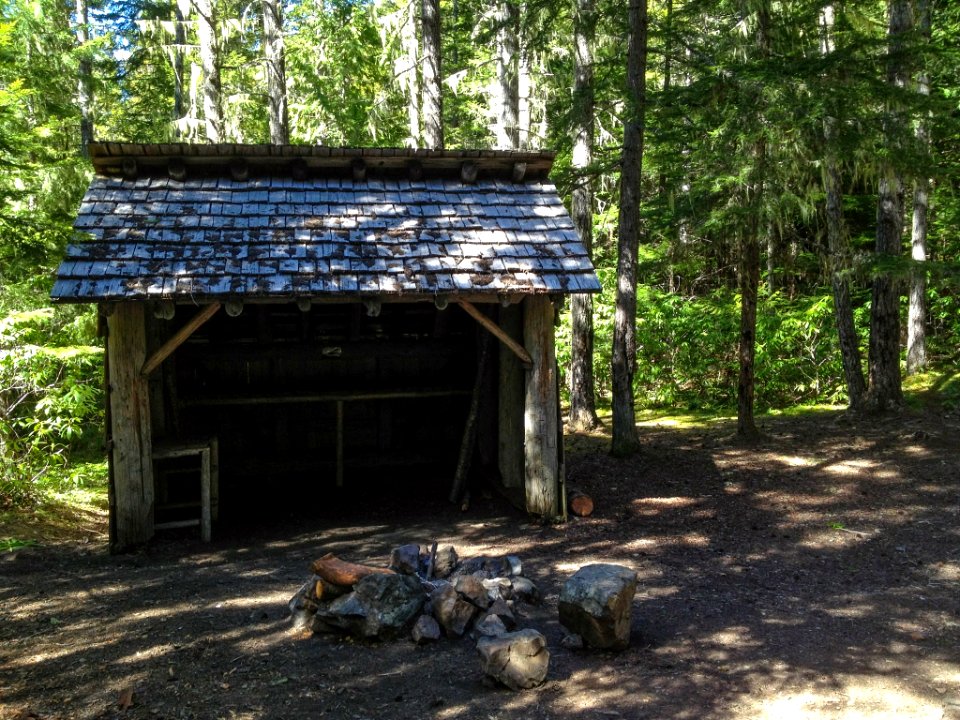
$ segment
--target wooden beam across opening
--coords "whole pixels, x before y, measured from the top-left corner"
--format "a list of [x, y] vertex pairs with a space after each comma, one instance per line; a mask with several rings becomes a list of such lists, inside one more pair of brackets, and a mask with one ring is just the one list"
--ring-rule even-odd
[[465, 301], [458, 301], [458, 304], [479, 323], [496, 337], [514, 353], [521, 361], [526, 369], [532, 367], [533, 362], [531, 357], [525, 348], [511, 337], [493, 321], [469, 302]]
[[221, 307], [220, 302], [215, 302], [202, 309], [148, 359], [143, 365], [140, 371], [141, 376], [147, 377], [200, 327], [216, 313]]

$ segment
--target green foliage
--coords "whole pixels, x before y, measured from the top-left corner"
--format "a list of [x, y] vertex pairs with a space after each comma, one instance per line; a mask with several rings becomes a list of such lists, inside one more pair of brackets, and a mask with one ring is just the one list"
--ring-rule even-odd
[[[732, 290], [720, 289], [706, 295], [686, 297], [644, 285], [638, 291], [637, 347], [638, 359], [635, 385], [638, 407], [726, 410], [735, 408], [738, 366], [736, 341], [739, 329], [739, 299]], [[800, 403], [839, 403], [845, 399], [844, 378], [834, 326], [832, 298], [826, 290], [792, 300], [779, 293], [761, 297], [758, 314], [757, 375], [757, 404], [760, 409], [781, 408]], [[611, 271], [600, 271], [605, 286], [595, 305], [596, 352], [594, 369], [600, 393], [609, 387], [614, 277]], [[562, 365], [569, 360], [569, 312], [558, 331], [558, 359]]]
[[29, 311], [9, 312], [0, 319], [0, 508], [31, 503], [39, 499], [45, 491], [82, 483], [88, 473], [66, 468], [72, 451], [82, 451], [96, 441], [103, 419], [103, 397], [101, 383], [97, 380], [102, 374], [103, 352], [101, 348], [76, 343], [91, 339], [92, 311], [44, 307]]
[[0, 553], [7, 552], [21, 548], [33, 546], [37, 544], [36, 541], [30, 540], [26, 540], [10, 537], [0, 538]]
[[393, 78], [392, 53], [397, 36], [388, 33], [385, 18], [391, 17], [391, 11], [402, 12], [382, 3], [358, 3], [345, 0], [330, 2], [305, 0], [293, 7], [288, 19], [295, 32], [287, 38], [287, 66], [289, 75], [296, 78], [289, 101], [292, 134], [298, 141], [331, 145], [361, 146], [366, 145], [401, 145], [406, 134], [403, 116], [404, 101]]

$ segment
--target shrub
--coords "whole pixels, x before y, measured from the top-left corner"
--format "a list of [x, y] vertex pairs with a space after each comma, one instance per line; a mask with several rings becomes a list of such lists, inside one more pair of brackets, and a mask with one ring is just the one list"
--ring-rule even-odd
[[0, 507], [29, 504], [37, 500], [47, 488], [57, 489], [64, 481], [77, 482], [77, 474], [65, 472], [69, 453], [97, 437], [103, 422], [103, 401], [102, 384], [103, 348], [75, 343], [92, 337], [92, 312], [88, 310], [40, 308], [34, 310], [9, 313], [0, 318]]

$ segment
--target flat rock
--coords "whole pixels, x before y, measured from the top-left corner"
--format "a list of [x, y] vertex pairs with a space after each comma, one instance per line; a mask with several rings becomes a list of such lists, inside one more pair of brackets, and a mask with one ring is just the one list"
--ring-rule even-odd
[[490, 605], [483, 617], [496, 616], [501, 620], [508, 630], [515, 630], [517, 622], [513, 609], [504, 600], [500, 599]]
[[479, 611], [477, 607], [462, 598], [451, 584], [442, 584], [431, 595], [430, 599], [435, 617], [448, 636], [460, 636], [464, 634], [472, 621]]
[[318, 611], [314, 623], [314, 629], [319, 632], [328, 629], [336, 629], [361, 638], [392, 638], [398, 636], [419, 612], [426, 599], [417, 578], [409, 575], [376, 573], [362, 578], [354, 587], [353, 592], [338, 598]]
[[402, 574], [413, 575], [417, 574], [418, 570], [420, 555], [420, 547], [416, 544], [406, 544], [393, 549], [390, 556], [389, 567], [397, 572]]
[[497, 577], [492, 579], [484, 578], [480, 580], [485, 589], [491, 602], [502, 599], [505, 600], [512, 598], [512, 586], [511, 579], [506, 577]]
[[411, 636], [415, 643], [420, 645], [439, 640], [441, 636], [440, 626], [434, 618], [429, 615], [424, 614], [418, 618], [411, 632]]
[[496, 637], [506, 634], [508, 630], [502, 619], [497, 615], [486, 614], [474, 625], [474, 630], [477, 636]]
[[474, 575], [480, 578], [494, 579], [492, 578], [519, 576], [522, 571], [522, 565], [520, 559], [515, 556], [489, 557], [480, 556], [463, 561], [456, 569], [454, 575], [460, 576], [465, 575]]
[[559, 620], [570, 632], [581, 636], [585, 645], [594, 648], [623, 650], [629, 645], [632, 602], [636, 588], [637, 577], [635, 571], [620, 565], [610, 564], [592, 564], [581, 568], [565, 582], [559, 598]]
[[511, 598], [532, 604], [538, 604], [541, 597], [539, 589], [534, 582], [525, 577], [518, 576], [510, 578], [511, 584]]
[[483, 637], [478, 640], [477, 647], [483, 671], [486, 675], [514, 690], [532, 688], [542, 683], [547, 675], [550, 655], [547, 649], [545, 636], [533, 629], [525, 629], [514, 633], [508, 633], [495, 637]]

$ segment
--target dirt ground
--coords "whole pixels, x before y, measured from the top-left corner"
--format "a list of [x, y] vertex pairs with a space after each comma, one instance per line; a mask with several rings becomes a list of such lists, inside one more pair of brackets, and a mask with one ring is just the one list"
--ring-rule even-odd
[[[568, 437], [569, 482], [593, 494], [596, 515], [553, 527], [540, 526], [495, 498], [477, 499], [465, 514], [438, 497], [364, 498], [364, 512], [333, 505], [320, 517], [289, 517], [256, 528], [217, 530], [213, 543], [204, 546], [190, 535], [167, 535], [137, 554], [109, 557], [102, 537], [22, 549], [0, 556], [0, 718], [289, 718], [505, 720], [565, 718], [960, 719], [960, 420], [936, 414], [853, 423], [837, 412], [764, 420], [765, 439], [755, 446], [738, 445], [726, 424], [697, 429], [651, 424], [643, 427], [644, 454], [628, 462], [609, 458], [604, 434]], [[483, 683], [473, 642], [466, 638], [418, 648], [410, 641], [376, 645], [298, 634], [289, 627], [286, 602], [307, 577], [309, 561], [330, 550], [347, 559], [385, 561], [390, 549], [401, 542], [453, 543], [462, 555], [515, 553], [546, 596], [540, 607], [523, 606], [523, 623], [546, 634], [552, 655], [546, 684], [518, 694]], [[564, 579], [581, 565], [598, 561], [628, 564], [639, 573], [630, 649], [618, 654], [562, 648], [556, 601]]]

